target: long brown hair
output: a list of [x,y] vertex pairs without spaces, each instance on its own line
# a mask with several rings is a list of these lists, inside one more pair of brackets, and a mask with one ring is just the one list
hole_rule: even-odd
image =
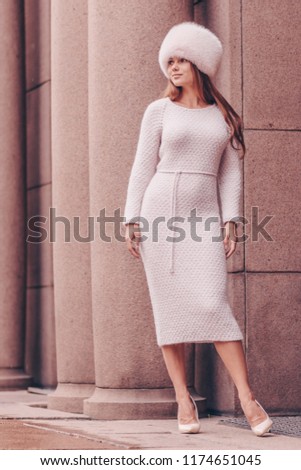
[[[195,83],[198,97],[201,101],[204,101],[208,104],[212,104],[216,103],[220,109],[224,117],[226,122],[230,128],[231,133],[230,136],[230,141],[233,148],[239,151],[239,146],[238,148],[234,146],[234,138],[241,146],[242,150],[242,154],[240,158],[244,158],[246,150],[243,133],[243,122],[240,116],[239,116],[228,102],[217,89],[208,75],[199,70],[196,65],[190,62]],[[175,86],[169,78],[167,86],[164,91],[160,94],[160,98],[168,97],[173,101],[182,95],[182,86]]]

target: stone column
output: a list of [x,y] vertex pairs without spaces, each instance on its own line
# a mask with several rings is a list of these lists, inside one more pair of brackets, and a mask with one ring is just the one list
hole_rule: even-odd
[[[173,389],[166,370],[161,351],[156,344],[153,317],[143,266],[130,256],[126,248],[118,218],[123,212],[129,175],[133,161],[142,114],[148,103],[156,99],[167,84],[158,65],[158,53],[160,44],[168,30],[175,23],[192,19],[192,1],[158,2],[137,2],[133,0],[126,2],[89,0],[89,99],[90,157],[90,212],[94,217],[97,237],[91,247],[92,279],[92,292],[96,377],[95,394],[84,402],[84,413],[96,419],[129,419],[175,417],[176,405]],[[96,220],[103,208],[107,217],[115,217],[115,223],[106,223],[100,239],[100,225]],[[193,385],[193,348],[186,348],[189,361],[188,384]],[[205,400],[198,398],[200,410]]]
[[[51,130],[50,121],[51,115],[50,98],[51,94],[50,65],[50,6],[51,0],[26,0],[24,4],[26,85],[26,140],[27,206],[27,292],[26,303],[25,370],[33,376],[34,384],[40,387],[47,388],[55,387],[57,383],[55,344],[55,334],[53,282],[52,243],[48,240],[38,241],[31,229],[33,220],[38,216],[48,218],[52,195],[51,176]],[[44,228],[49,231],[49,224],[45,224]]]
[[0,209],[1,219],[0,242],[0,303],[1,307],[0,326],[0,388],[9,388],[24,387],[30,383],[30,377],[23,372],[24,362],[25,291],[26,259],[25,240],[26,226],[25,219],[26,205],[24,117],[25,108],[24,103],[24,52],[23,48],[24,38],[23,26],[24,22],[23,5],[22,0],[2,0],[0,4],[0,29],[1,33],[0,50],[0,110],[1,114],[0,125],[1,166],[0,179]]
[[[195,19],[215,33],[223,43],[224,49],[222,62],[214,81],[217,87],[238,113],[242,114],[242,86],[241,79],[242,75],[241,40],[241,31],[240,0],[225,0],[221,2],[217,0],[208,0],[204,4],[200,3],[195,7],[196,11]],[[195,382],[197,391],[208,397],[207,402],[208,410],[229,413],[239,410],[239,404],[236,389],[229,374],[217,353],[213,344],[202,344],[196,346],[196,373]],[[244,266],[244,244],[237,244],[236,252],[227,260],[228,274],[228,296],[235,316],[243,333],[245,333],[245,289]],[[243,236],[243,229],[239,226],[238,235]]]
[[[51,5],[51,59],[52,81],[52,171],[53,193],[52,206],[55,211],[52,218],[53,234],[55,240],[53,244],[54,286],[58,379],[59,384],[55,392],[49,398],[48,407],[73,412],[82,412],[83,399],[90,396],[94,389],[94,372],[91,300],[90,256],[88,219],[89,211],[88,109],[87,22],[87,1],[79,0],[52,0]],[[79,238],[86,238],[85,242]]]

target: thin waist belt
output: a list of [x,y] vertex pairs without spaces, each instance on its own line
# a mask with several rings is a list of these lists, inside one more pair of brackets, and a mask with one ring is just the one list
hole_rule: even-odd
[[[205,174],[211,176],[217,177],[217,175],[213,173],[204,171],[197,171],[175,170],[164,170],[158,169],[157,172],[166,173],[174,173],[174,177],[172,194],[171,209],[171,218],[175,217],[176,208],[177,188],[179,178],[181,173],[200,174]],[[174,242],[175,244],[174,240],[171,244],[171,254],[170,273],[171,273],[175,272],[174,267]]]

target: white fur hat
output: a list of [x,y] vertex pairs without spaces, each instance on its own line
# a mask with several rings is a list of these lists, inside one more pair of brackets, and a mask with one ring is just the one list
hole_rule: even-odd
[[171,28],[165,37],[161,45],[159,52],[159,61],[160,67],[166,78],[169,78],[168,71],[168,61],[171,56],[176,56],[185,58],[196,65],[198,69],[205,73],[212,78],[216,73],[220,64],[223,52],[223,47],[221,42],[213,32],[201,25],[192,21],[188,21],[176,25]]

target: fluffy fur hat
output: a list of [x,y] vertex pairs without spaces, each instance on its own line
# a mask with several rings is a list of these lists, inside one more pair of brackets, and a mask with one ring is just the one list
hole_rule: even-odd
[[166,78],[170,78],[167,72],[168,66],[168,61],[171,56],[176,56],[185,58],[196,65],[198,69],[205,73],[212,78],[216,73],[220,64],[223,52],[223,47],[221,42],[213,32],[203,26],[192,21],[188,21],[176,25],[171,28],[165,37],[161,45],[159,52],[159,65]]

